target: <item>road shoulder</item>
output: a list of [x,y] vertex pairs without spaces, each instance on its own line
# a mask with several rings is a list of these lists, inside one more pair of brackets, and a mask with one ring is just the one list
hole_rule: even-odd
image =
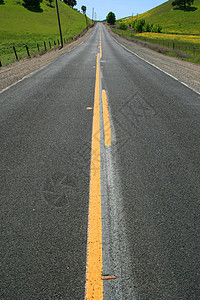
[[46,53],[43,55],[35,57],[25,59],[20,61],[1,68],[0,71],[0,91],[1,91],[21,80],[26,76],[50,63],[56,59],[57,58],[66,53],[71,51],[79,45],[90,36],[94,28],[95,27],[92,27],[82,36],[76,40],[66,45],[61,49],[56,49]]
[[160,69],[175,78],[182,83],[186,85],[198,93],[200,93],[200,65],[196,64],[185,61],[159,53],[135,43],[129,39],[125,39],[127,38],[116,34],[107,26],[106,27],[110,33],[113,38],[124,47],[138,56],[144,60]]

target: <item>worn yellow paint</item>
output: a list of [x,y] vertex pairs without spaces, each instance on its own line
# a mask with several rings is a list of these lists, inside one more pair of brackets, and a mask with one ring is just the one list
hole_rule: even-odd
[[91,160],[90,181],[90,196],[89,207],[88,230],[87,259],[86,286],[85,299],[90,300],[90,299],[101,300],[103,299],[103,292],[102,269],[102,235],[101,212],[101,193],[100,170],[100,127],[99,104],[99,99],[100,87],[99,82],[100,60],[99,53],[97,54],[96,71],[95,98],[94,103],[93,121],[92,138]]
[[111,131],[109,115],[108,106],[107,98],[105,90],[102,90],[102,96],[103,108],[103,112],[104,128],[104,132],[105,146],[111,146]]
[[101,26],[100,28],[100,60],[102,57],[102,46],[101,33]]

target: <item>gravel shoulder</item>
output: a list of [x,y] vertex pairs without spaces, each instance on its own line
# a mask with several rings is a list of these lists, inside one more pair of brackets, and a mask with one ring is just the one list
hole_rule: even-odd
[[[165,72],[173,76],[181,82],[187,85],[194,90],[200,94],[200,65],[181,60],[173,57],[169,57],[160,53],[159,53],[135,43],[129,38],[120,36],[112,32],[110,28],[107,25],[106,27],[115,40],[121,44],[129,50],[133,52],[145,60],[159,68]],[[46,54],[28,59],[23,60],[1,68],[0,71],[0,91],[6,88],[20,80],[24,77],[46,65],[50,63],[60,56],[72,50],[80,44],[90,35],[94,28],[90,28],[85,35],[74,41],[69,44],[65,45],[61,50],[57,49],[46,53]]]
[[197,92],[200,93],[200,65],[198,64],[192,63],[175,58],[171,57],[165,55],[144,47],[132,41],[131,38],[124,36],[120,36],[111,31],[111,30],[107,25],[106,27],[114,39],[125,47],[139,56],[143,59],[154,65],[162,70],[167,73],[171,75]]
[[71,51],[79,45],[85,40],[87,39],[92,32],[94,28],[95,27],[92,27],[82,36],[76,40],[71,42],[66,45],[61,49],[56,49],[48,52],[40,56],[24,59],[4,67],[0,67],[0,91],[1,91],[12,85],[20,80],[21,80],[26,76],[50,63],[60,56],[66,53]]

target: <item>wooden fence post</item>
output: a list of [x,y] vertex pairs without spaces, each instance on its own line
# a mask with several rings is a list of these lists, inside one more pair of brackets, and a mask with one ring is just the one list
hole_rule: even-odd
[[44,40],[44,45],[45,51],[47,51],[46,44]]
[[27,44],[25,47],[26,47],[28,57],[30,58],[31,57],[29,51]]
[[38,42],[37,44],[38,52],[40,51]]
[[2,64],[0,59],[0,67],[2,67]]
[[51,50],[51,42],[49,40],[49,44]]
[[17,54],[15,47],[14,45],[13,48],[17,62],[19,60]]

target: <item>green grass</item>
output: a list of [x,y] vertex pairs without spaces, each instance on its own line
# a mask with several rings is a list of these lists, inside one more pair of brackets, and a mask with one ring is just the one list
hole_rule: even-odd
[[[194,4],[192,6],[190,10],[185,11],[178,9],[174,9],[171,4],[173,0],[170,0],[144,13],[137,16],[133,17],[133,20],[138,19],[145,19],[149,23],[160,24],[162,27],[164,33],[170,33],[191,34],[195,34],[200,35],[200,0],[194,0]],[[126,22],[130,22],[132,19],[132,17],[125,20]]]
[[[124,35],[147,42],[151,44],[158,45],[157,47],[152,47],[153,49],[171,56],[177,56],[187,60],[199,63],[200,61],[200,0],[194,0],[193,4],[190,8],[185,11],[180,9],[173,8],[171,4],[173,0],[170,0],[142,14],[138,15],[134,17],[124,18],[123,21],[128,24],[132,23],[135,20],[145,19],[146,23],[154,24],[160,24],[162,28],[162,33],[137,33],[129,29],[127,31],[116,29],[112,29],[117,33]],[[163,46],[172,50],[166,51]]]
[[[153,47],[149,46],[149,48],[168,55],[177,57],[188,60],[193,62],[200,63],[200,36],[173,34],[151,33],[136,33],[129,29],[125,30],[121,30],[113,27],[113,31],[118,34],[125,35],[135,39],[147,42],[153,45],[158,45]],[[168,50],[163,48],[163,47],[168,48]],[[169,49],[174,50],[170,51]]]
[[[41,50],[44,49],[44,42],[45,40],[49,50],[49,40],[53,45],[55,40],[56,42],[60,38],[59,33],[55,3],[50,8],[48,0],[44,0],[41,4],[41,12],[34,12],[27,9],[22,5],[23,1],[9,0],[4,0],[5,5],[0,5],[0,59],[3,65],[5,65],[15,61],[15,57],[12,46],[15,45],[19,58],[26,57],[26,52],[25,45],[29,46],[31,55],[38,53],[37,46],[38,42]],[[63,37],[63,38],[67,39],[78,34],[87,27],[86,20],[84,15],[72,9],[61,1],[58,1]]]

